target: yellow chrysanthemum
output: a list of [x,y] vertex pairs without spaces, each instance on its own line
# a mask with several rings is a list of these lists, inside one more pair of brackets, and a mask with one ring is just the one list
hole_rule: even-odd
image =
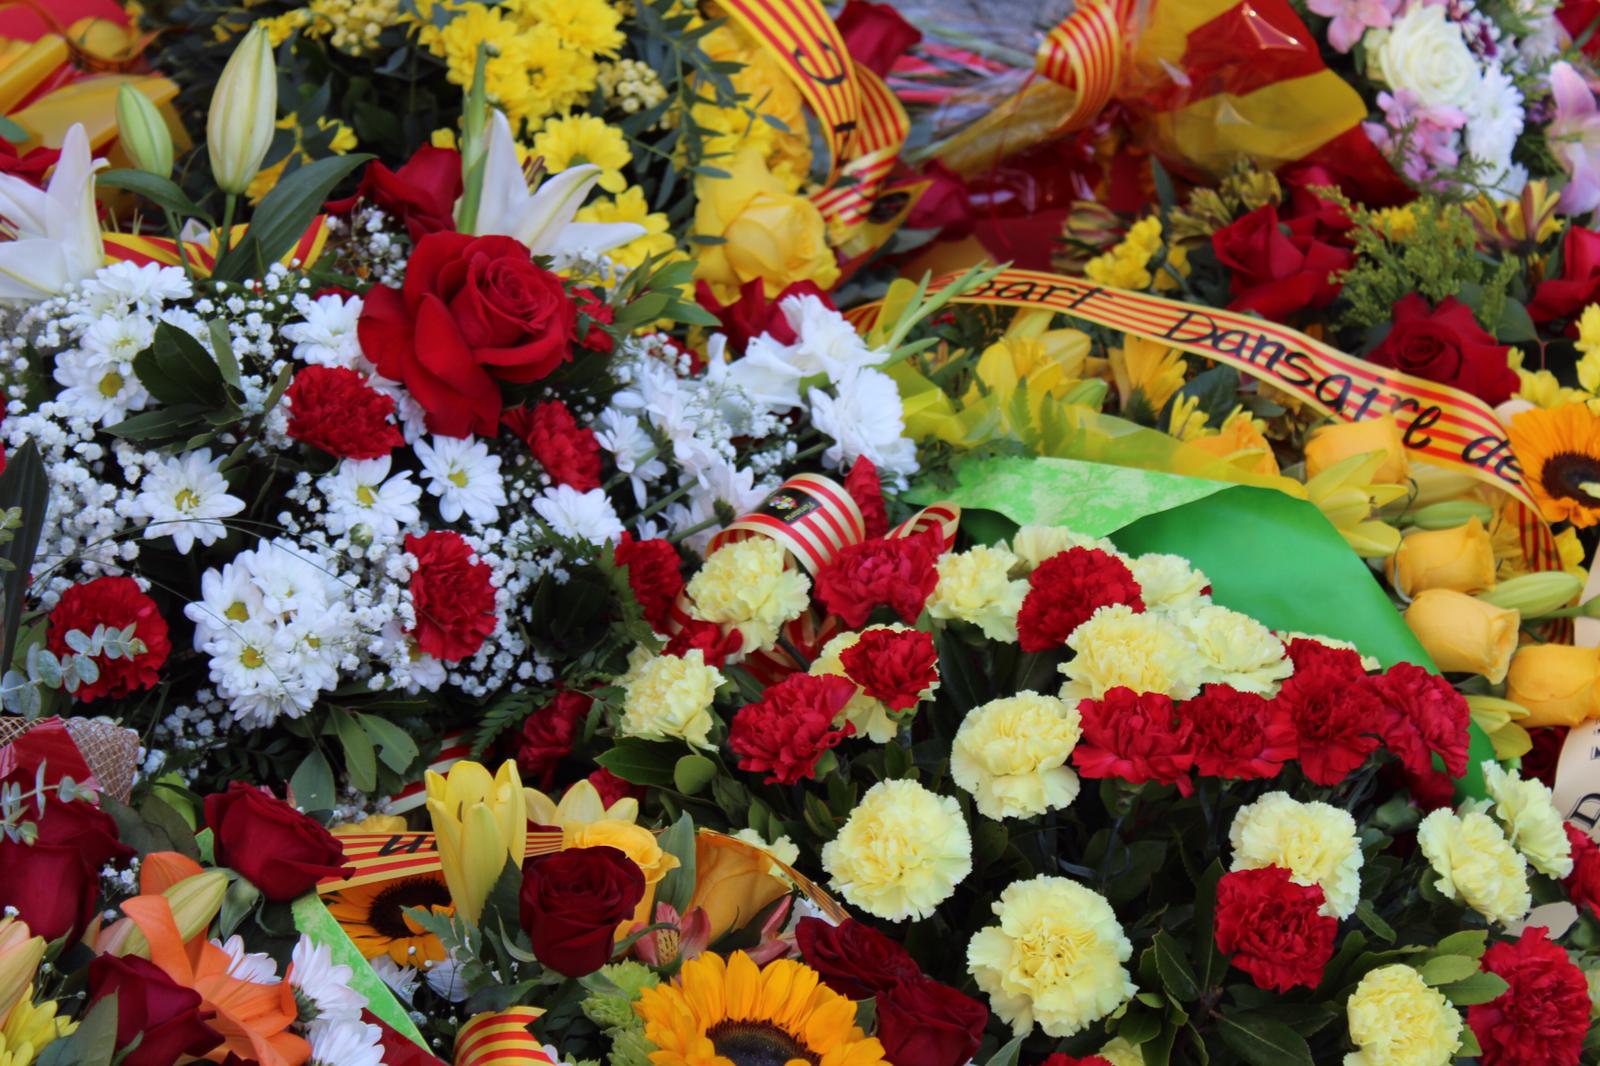
[[1121,557],[1121,553],[1109,539],[1101,537],[1093,537],[1077,533],[1065,526],[1022,525],[1011,539],[1010,549],[1029,573],[1046,560],[1072,548],[1093,548]]
[[716,691],[724,679],[719,670],[706,664],[702,651],[695,649],[682,656],[646,654],[621,680],[625,690],[623,713],[619,726],[622,735],[658,739],[681,739],[696,747],[709,750],[713,747],[708,735],[715,721],[711,708]]
[[955,886],[972,871],[971,838],[957,802],[909,779],[881,780],[865,793],[836,837],[822,847],[821,863],[832,879],[832,885],[853,906],[888,921],[925,918],[954,891]]
[[1439,877],[1435,885],[1447,897],[1459,900],[1492,921],[1507,925],[1521,920],[1532,906],[1524,858],[1519,854],[1493,819],[1477,810],[1458,815],[1446,808],[1425,816],[1417,830],[1418,845]]
[[0,1030],[0,1066],[31,1066],[41,1051],[56,1040],[71,1034],[77,1027],[77,1022],[58,1016],[58,1004],[54,1001],[38,1004],[33,1003],[33,991],[31,986],[9,1014]]
[[1016,617],[1028,588],[1026,580],[1011,580],[1010,573],[1018,564],[1018,557],[1004,547],[977,545],[964,552],[944,554],[936,563],[938,582],[926,606],[932,618],[946,620],[960,620],[979,626],[988,639],[1009,642],[1017,640]]
[[1371,228],[1389,240],[1395,242],[1404,242],[1415,234],[1417,226],[1415,214],[1409,206],[1381,209],[1373,214]]
[[1183,629],[1164,615],[1156,612],[1137,613],[1130,607],[1119,604],[1099,608],[1067,638],[1066,645],[1076,653],[1072,659],[1057,668],[1067,679],[1060,692],[1062,700],[1101,699],[1111,688],[1126,687],[1140,693],[1157,691],[1180,701],[1198,695],[1204,662]]
[[614,56],[626,39],[620,30],[621,12],[606,0],[502,0],[505,7],[523,28],[533,29],[557,37],[569,48],[593,55]]
[[548,119],[533,140],[533,151],[543,159],[547,171],[553,173],[586,163],[602,168],[598,185],[607,192],[617,193],[626,188],[627,182],[620,170],[632,161],[632,155],[622,131],[594,115],[581,114]]
[[1210,579],[1181,556],[1158,553],[1147,553],[1128,562],[1131,572],[1141,591],[1141,596],[1147,611],[1164,611],[1175,615],[1196,609],[1208,601],[1206,590],[1210,587]]
[[1461,1016],[1442,993],[1430,987],[1416,970],[1401,963],[1376,968],[1363,976],[1347,1003],[1347,1021],[1351,1039],[1360,1049],[1344,1057],[1344,1066],[1445,1066],[1452,1061],[1459,1046],[1462,1023]]
[[1494,816],[1501,824],[1509,840],[1537,871],[1557,879],[1564,879],[1572,872],[1573,864],[1570,841],[1565,833],[1563,819],[1555,807],[1551,789],[1538,779],[1524,779],[1515,771],[1508,771],[1492,760],[1482,763],[1487,796],[1494,802]]
[[[1144,289],[1152,286],[1153,280],[1159,288],[1170,288],[1173,282],[1169,275],[1154,279],[1148,264],[1162,245],[1162,227],[1159,217],[1149,216],[1133,224],[1122,242],[1107,252],[1090,260],[1085,266],[1084,275],[1101,285],[1131,289]],[[1170,254],[1173,266],[1181,270],[1185,259],[1181,249],[1174,248]]]
[[1130,335],[1125,337],[1122,345],[1110,352],[1109,363],[1123,408],[1128,408],[1136,393],[1142,397],[1152,416],[1160,412],[1174,393],[1184,385],[1186,365],[1180,352],[1161,343]]
[[780,959],[758,968],[745,952],[736,952],[726,960],[709,952],[685,963],[675,981],[642,990],[634,1009],[643,1021],[645,1036],[656,1049],[648,1055],[653,1066],[726,1066],[733,1062],[809,1063],[818,1066],[888,1066],[880,1043],[855,1025],[856,1004],[823,985],[817,972],[798,962]]
[[1293,662],[1287,658],[1284,646],[1270,629],[1248,616],[1221,606],[1210,604],[1195,609],[1181,616],[1189,637],[1202,659],[1202,684],[1226,684],[1236,689],[1270,697],[1276,693],[1280,682],[1293,674]]
[[968,945],[968,966],[980,989],[988,995],[993,1011],[1011,1025],[1016,1036],[1028,1033],[1036,1022],[1047,1036],[1070,1037],[1114,1011],[1136,991],[1125,966],[1133,948],[1105,897],[1066,878],[1042,875],[1008,885],[992,908],[1000,923],[980,930]]
[[668,230],[668,219],[664,213],[651,212],[641,189],[631,185],[613,198],[600,198],[580,208],[575,218],[578,222],[607,223],[628,222],[638,224],[646,230],[645,234],[606,253],[607,257],[620,266],[631,269],[642,264],[647,257],[664,255],[674,250],[675,242]]
[[690,601],[690,612],[694,618],[737,627],[743,636],[742,650],[746,653],[774,645],[782,626],[805,611],[809,603],[810,580],[800,569],[786,566],[786,551],[778,542],[766,537],[756,537],[724,545],[713,552],[685,588]]
[[1294,883],[1321,886],[1325,897],[1322,913],[1342,919],[1353,913],[1359,900],[1359,879],[1363,858],[1354,820],[1347,812],[1320,802],[1303,803],[1284,792],[1271,792],[1240,809],[1230,827],[1229,838],[1233,855],[1231,869],[1238,870],[1278,866],[1288,870]]
[[1069,806],[1079,792],[1079,778],[1066,763],[1081,736],[1081,717],[1076,707],[1053,697],[1023,690],[1014,696],[993,700],[969,712],[960,724],[952,744],[950,768],[955,783],[972,795],[980,812],[988,818],[1029,817]]

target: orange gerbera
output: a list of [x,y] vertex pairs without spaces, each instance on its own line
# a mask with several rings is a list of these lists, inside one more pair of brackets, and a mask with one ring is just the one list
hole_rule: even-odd
[[1516,458],[1522,469],[1528,489],[1547,521],[1569,520],[1576,527],[1588,527],[1600,522],[1600,417],[1591,412],[1584,403],[1572,403],[1549,409],[1532,409],[1513,416],[1508,434]]

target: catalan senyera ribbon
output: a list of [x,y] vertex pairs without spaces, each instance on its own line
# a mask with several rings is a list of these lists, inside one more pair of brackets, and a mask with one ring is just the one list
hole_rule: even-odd
[[1035,69],[1043,76],[1073,90],[1076,95],[1071,109],[1060,121],[1056,132],[1066,132],[1082,128],[1101,112],[1110,101],[1119,81],[1123,49],[1123,22],[1129,5],[1119,0],[1088,0],[1049,32],[1035,55]]
[[[1048,309],[1225,364],[1269,384],[1327,415],[1352,422],[1393,413],[1402,430],[1405,447],[1430,463],[1467,474],[1506,493],[1517,503],[1523,552],[1533,570],[1559,568],[1559,558],[1551,532],[1528,493],[1504,426],[1488,406],[1467,392],[1391,370],[1348,355],[1291,328],[1241,314],[1103,286],[1078,278],[1013,268],[955,298],[955,302]],[[878,303],[853,308],[846,316],[864,331],[877,320]],[[930,284],[935,292],[956,279],[953,274]]]
[[888,180],[910,131],[910,122],[903,106],[880,77],[872,71],[857,64],[856,71],[860,89],[860,118],[853,154],[841,169],[842,182],[833,183],[812,195],[811,200],[830,226],[846,236],[864,223]]
[[[107,263],[126,261],[139,265],[154,263],[165,266],[181,266],[186,255],[191,268],[202,277],[209,276],[215,267],[218,256],[218,246],[215,234],[206,242],[184,240],[182,256],[175,239],[120,233],[104,233],[103,242]],[[311,266],[320,256],[328,238],[326,216],[319,215],[295,244],[279,261],[286,266],[296,264],[302,268]],[[241,224],[233,228],[233,244],[237,244],[248,230],[248,225]]]
[[458,1033],[453,1066],[555,1066],[553,1061],[527,1027],[544,1013],[542,1009],[529,1006],[517,1006],[502,1010],[477,1014],[467,1021]]

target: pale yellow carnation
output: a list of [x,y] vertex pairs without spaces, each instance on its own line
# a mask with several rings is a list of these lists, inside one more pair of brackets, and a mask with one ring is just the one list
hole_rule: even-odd
[[1551,790],[1539,780],[1523,780],[1516,771],[1507,771],[1491,759],[1482,764],[1488,798],[1494,801],[1494,814],[1511,842],[1536,870],[1550,877],[1564,879],[1572,873],[1573,865],[1570,842],[1565,832],[1562,817],[1555,807]]
[[1122,558],[1120,552],[1109,539],[1082,535],[1062,526],[1022,525],[1011,540],[1010,549],[1028,571],[1035,569],[1044,561],[1071,548],[1088,548],[1101,550]]
[[[759,848],[763,850],[780,862],[792,866],[799,860],[799,847],[786,835],[780,835],[777,840],[769,842],[754,828],[744,828],[733,834],[735,838]],[[782,876],[781,869],[775,866],[773,870],[775,876]]]
[[[887,743],[896,735],[902,716],[898,717],[881,701],[869,695],[858,685],[856,691],[841,712],[843,718],[855,727],[855,736],[868,738],[879,744]],[[814,676],[830,675],[846,676],[840,656],[860,639],[860,633],[851,631],[839,634],[827,642],[810,665],[809,673]]]
[[1256,869],[1274,865],[1288,870],[1294,883],[1321,886],[1326,899],[1320,913],[1343,919],[1353,913],[1359,900],[1360,871],[1363,858],[1354,820],[1349,813],[1322,802],[1301,802],[1284,792],[1270,792],[1240,809],[1228,831],[1233,855],[1231,870]]
[[653,739],[681,739],[696,747],[711,751],[715,746],[708,737],[715,722],[711,709],[716,690],[725,679],[716,668],[706,664],[701,650],[695,649],[681,657],[669,655],[646,655],[633,665],[621,680],[625,693],[619,730],[622,735]]
[[1277,692],[1280,682],[1293,674],[1293,662],[1287,658],[1284,645],[1268,628],[1247,615],[1216,605],[1207,605],[1181,615],[1184,626],[1202,661],[1202,682],[1208,684],[1225,684],[1239,690],[1270,697]]
[[1047,1036],[1070,1037],[1110,1014],[1133,995],[1136,989],[1125,966],[1133,949],[1107,899],[1092,890],[1063,877],[1043,875],[1010,884],[991,907],[1000,922],[976,933],[968,946],[968,968],[996,1014],[1011,1025],[1016,1036],[1028,1033],[1036,1022]]
[[836,837],[822,847],[821,863],[832,879],[832,886],[851,904],[872,915],[891,921],[927,918],[937,905],[952,895],[957,884],[972,871],[971,838],[957,802],[908,779],[881,781],[866,792]]
[[785,566],[786,552],[778,542],[766,537],[755,537],[725,545],[713,552],[685,589],[691,601],[690,613],[696,618],[739,628],[743,638],[742,651],[750,652],[773,646],[783,625],[801,614],[809,604],[810,580],[801,570]]
[[1066,763],[1081,736],[1081,717],[1076,707],[1056,698],[1024,690],[1015,696],[993,700],[969,712],[958,728],[952,746],[950,768],[955,782],[972,795],[980,812],[988,818],[1029,817],[1069,806],[1079,793],[1079,778]]
[[1448,898],[1457,899],[1492,921],[1507,925],[1521,920],[1532,906],[1524,858],[1519,854],[1493,819],[1480,812],[1472,811],[1459,815],[1443,808],[1424,817],[1417,831],[1417,843],[1439,877],[1435,886]]
[[1417,971],[1403,964],[1391,964],[1367,972],[1347,1001],[1347,1020],[1350,1037],[1360,1050],[1346,1055],[1343,1066],[1448,1066],[1461,1042],[1462,1018],[1442,993],[1429,986]]
[[1014,643],[1017,639],[1016,618],[1028,588],[1026,580],[1011,580],[1010,573],[1019,563],[1018,557],[1005,547],[978,545],[964,552],[944,554],[936,563],[938,582],[927,604],[930,616],[936,619],[965,621],[979,626],[989,639]]
[[1147,610],[1176,613],[1197,608],[1210,602],[1205,590],[1210,586],[1209,578],[1201,571],[1191,566],[1187,560],[1179,556],[1159,553],[1149,553],[1131,560],[1128,564],[1134,578],[1140,587],[1142,600]]
[[1137,613],[1127,605],[1118,604],[1099,608],[1067,638],[1066,644],[1076,655],[1057,669],[1068,678],[1060,693],[1063,700],[1099,699],[1112,688],[1127,687],[1136,692],[1161,692],[1177,700],[1189,699],[1198,694],[1204,663],[1188,636],[1177,624],[1162,615],[1150,612]]
[[1118,1036],[1107,1043],[1095,1054],[1111,1063],[1111,1066],[1144,1066],[1144,1058],[1138,1047],[1132,1044],[1124,1037]]

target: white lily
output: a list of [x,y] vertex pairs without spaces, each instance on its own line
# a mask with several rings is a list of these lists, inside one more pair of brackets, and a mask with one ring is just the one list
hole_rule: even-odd
[[0,173],[0,232],[11,239],[0,242],[0,302],[31,302],[57,295],[72,284],[91,276],[104,264],[104,251],[94,199],[94,173],[107,162],[92,159],[88,138],[82,124],[75,124],[67,132],[48,187],[43,190],[15,176]]
[[497,110],[492,114],[482,179],[484,183],[472,235],[508,235],[522,242],[536,255],[549,255],[560,261],[602,253],[646,234],[644,228],[634,223],[579,223],[572,220],[602,172],[600,168],[591,164],[576,165],[552,175],[530,192],[506,115]]

